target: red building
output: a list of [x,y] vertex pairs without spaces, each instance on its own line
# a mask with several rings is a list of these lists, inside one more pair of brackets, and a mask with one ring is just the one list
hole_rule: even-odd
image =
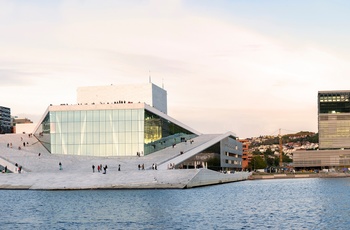
[[250,142],[248,140],[244,139],[240,140],[239,140],[242,144],[242,153],[243,151],[242,158],[242,170],[244,171],[248,169],[248,165],[251,160],[252,156],[252,154],[250,154],[249,150],[249,146]]

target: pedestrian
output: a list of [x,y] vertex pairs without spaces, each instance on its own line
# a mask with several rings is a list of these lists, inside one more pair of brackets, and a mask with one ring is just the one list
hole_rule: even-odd
[[100,166],[99,164],[97,168],[98,172],[100,172],[101,171]]
[[104,174],[106,174],[106,171],[108,167],[107,166],[106,164],[103,169],[104,169],[103,175]]
[[138,170],[140,170],[141,166],[142,165],[138,164]]
[[118,166],[118,171],[120,171],[120,163]]
[[93,174],[95,171],[95,165],[92,165]]
[[7,166],[5,166],[4,171],[6,174],[7,172]]
[[62,164],[63,163],[59,162],[59,170],[62,170]]
[[40,158],[41,154],[41,153],[39,153],[38,155]]

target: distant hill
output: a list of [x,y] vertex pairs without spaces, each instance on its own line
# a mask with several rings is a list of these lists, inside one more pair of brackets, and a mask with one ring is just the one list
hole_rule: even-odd
[[[307,131],[300,131],[300,132],[293,134],[288,134],[282,135],[282,142],[283,144],[290,143],[299,143],[303,144],[310,143],[318,143],[318,133],[311,132]],[[270,145],[279,144],[279,137],[277,136],[261,136],[256,138],[252,138],[250,145],[251,148],[256,147],[262,145]]]

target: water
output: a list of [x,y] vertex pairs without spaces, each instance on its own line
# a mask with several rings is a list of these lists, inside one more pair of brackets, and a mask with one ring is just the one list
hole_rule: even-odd
[[74,191],[42,191],[20,190],[0,190],[0,200],[1,204],[0,229],[344,229],[350,226],[349,210],[350,204],[350,179],[346,178],[330,179],[316,179],[284,179],[247,181],[183,190],[172,189],[160,190],[96,190]]

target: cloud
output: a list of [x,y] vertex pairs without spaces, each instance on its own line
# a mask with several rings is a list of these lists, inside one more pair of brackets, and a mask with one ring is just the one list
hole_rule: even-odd
[[[348,61],[347,57],[330,48],[325,43],[313,42],[305,42],[298,37],[279,36],[278,23],[272,33],[273,25],[266,30],[255,28],[232,18],[227,14],[221,17],[193,10],[183,1],[140,1],[136,3],[123,1],[58,1],[54,4],[37,2],[31,4],[7,1],[0,3],[0,50],[0,74],[3,80],[2,86],[24,86],[20,90],[27,95],[27,101],[18,100],[18,93],[12,90],[2,91],[12,98],[9,102],[20,112],[24,110],[32,112],[27,104],[31,104],[39,114],[45,104],[75,103],[76,88],[80,86],[146,82],[151,74],[152,81],[158,85],[164,85],[168,93],[169,114],[194,126],[200,131],[211,132],[221,132],[232,128],[239,136],[257,132],[269,132],[283,126],[283,122],[292,130],[298,129],[302,125],[316,129],[313,110],[316,104],[316,95],[318,90],[343,88],[350,83]],[[303,117],[299,114],[312,114]]]

